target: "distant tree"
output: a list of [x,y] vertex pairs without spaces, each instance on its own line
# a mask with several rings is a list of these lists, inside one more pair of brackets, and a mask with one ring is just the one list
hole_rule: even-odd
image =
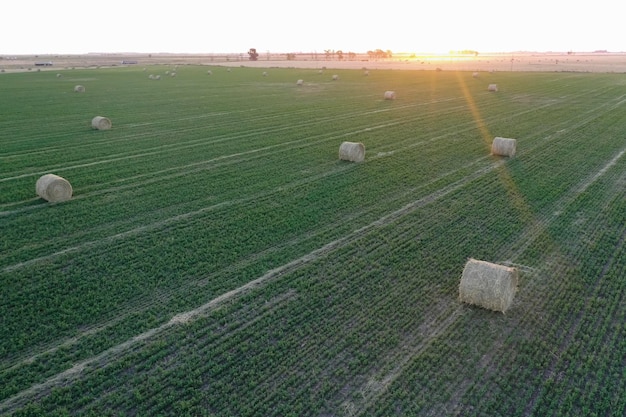
[[294,53],[287,53],[286,55],[286,59],[289,60],[295,60],[296,56],[296,54]]
[[341,61],[342,59],[343,61],[343,52],[342,50],[338,50],[337,52],[336,50],[337,59]]
[[248,52],[249,58],[249,60],[254,61],[256,61],[257,60],[259,55],[257,52],[256,48],[250,48]]

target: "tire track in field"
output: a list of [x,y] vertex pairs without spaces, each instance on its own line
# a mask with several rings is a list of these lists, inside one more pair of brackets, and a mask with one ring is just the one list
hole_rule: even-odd
[[[504,333],[499,334],[493,342],[492,354],[484,356],[480,363],[481,379],[490,380],[496,373],[502,364],[508,359],[504,356],[498,355],[497,351],[502,347],[513,329],[527,327],[524,323],[533,321],[537,319],[534,313],[541,310],[543,305],[550,304],[550,300],[529,296],[524,299],[528,305],[524,308],[526,314],[510,318],[513,322]],[[451,392],[451,409],[446,408],[445,412],[457,415],[462,412],[463,404],[461,400],[468,391],[472,389],[473,380],[464,380],[458,384],[457,388]],[[550,275],[549,268],[533,268],[523,265],[515,264],[508,261],[498,262],[500,263],[516,267],[529,277],[533,276]],[[577,192],[569,193],[554,205],[563,210],[578,197]],[[529,233],[534,231],[531,225],[524,237],[529,240],[523,242],[526,249],[540,237],[540,233]],[[582,181],[574,190],[586,189],[591,183],[596,181],[601,175],[595,174]],[[552,351],[554,358],[551,362],[551,367],[544,372],[544,380],[554,373],[559,357]],[[560,257],[558,250],[548,252],[542,257],[549,266],[552,259]],[[569,340],[573,337],[574,328],[576,330],[583,314],[582,310],[577,316],[577,320],[570,328]],[[527,410],[536,405],[541,387],[534,392],[532,401],[528,405]],[[600,172],[604,173],[616,162],[616,158],[612,158]],[[424,415],[440,415],[443,411],[434,407]],[[603,269],[601,277],[607,272],[609,264],[616,259],[614,255],[607,263]],[[529,279],[525,288],[527,293],[533,289],[533,280]],[[503,256],[510,255],[512,247],[501,249]],[[545,224],[546,229],[558,216],[554,215]],[[622,236],[615,254],[624,243],[624,236]],[[522,253],[518,253],[513,258],[519,257]],[[624,150],[617,155],[622,157]],[[568,340],[562,344],[568,346]],[[600,284],[596,282],[594,289]],[[525,414],[531,415],[532,411]],[[559,294],[555,290],[554,294]]]
[[[116,240],[155,230],[163,226],[230,205],[239,204],[244,201],[233,200],[191,212],[179,215],[163,220],[161,224],[145,225],[101,239],[84,243],[55,253],[6,267],[2,270],[7,272],[60,256],[90,248]],[[219,157],[208,161],[198,162],[199,166],[192,170],[188,170],[163,176],[169,169],[159,171],[160,176],[156,178],[150,178],[145,181],[108,189],[88,194],[79,195],[73,199],[87,198],[91,196],[113,191],[120,191],[127,188],[133,188],[159,182],[209,168],[202,165],[247,155],[259,154],[254,157],[261,158],[266,154],[262,152],[279,148],[277,152],[285,152],[290,150],[292,144],[299,144],[304,141],[306,146],[313,146],[310,138],[266,147]],[[368,160],[387,156],[400,151],[434,142],[459,133],[458,126],[452,131],[432,137],[426,140],[415,142],[411,139],[411,143],[402,147],[396,147],[393,151],[379,154],[373,157],[368,157]],[[339,139],[386,128],[400,123],[400,121],[374,126],[348,132],[341,135],[327,138],[320,134],[321,141]],[[11,211],[0,212],[0,217],[45,207],[41,204]],[[251,160],[252,158],[238,159],[211,166],[213,168],[238,163],[245,160]],[[312,182],[333,174],[333,171],[321,176],[311,178],[303,183]],[[470,120],[462,131],[470,131],[476,128]],[[263,193],[252,196],[255,199],[264,197]],[[516,116],[521,116],[526,112],[516,113]],[[281,149],[286,145],[287,149]],[[546,106],[555,104],[551,103]]]
[[[185,149],[202,146],[259,135],[277,133],[295,128],[300,129],[304,127],[313,126],[330,122],[354,118],[361,118],[378,113],[395,111],[404,108],[413,108],[433,104],[433,101],[425,103],[415,103],[391,108],[377,109],[347,113],[319,118],[306,122],[301,122],[294,124],[268,127],[232,135],[224,135],[216,140],[211,140],[207,142],[207,138],[203,138],[142,149],[142,152],[134,154],[123,153],[110,155],[105,159],[98,159],[88,162],[67,166],[62,165],[52,166],[43,171],[19,174],[0,178],[0,183],[21,178],[45,174],[51,170],[62,171],[115,162],[123,160],[155,155]],[[168,134],[205,130],[206,126],[189,127],[170,130]],[[282,114],[258,117],[246,120],[250,123],[263,120],[283,118]],[[222,128],[232,125],[240,125],[241,121],[237,120],[216,126]],[[91,148],[96,144],[90,141],[90,144],[78,145],[72,149],[84,147]],[[124,136],[126,137],[113,139],[113,142],[126,141],[134,136]],[[309,109],[296,112],[300,114],[310,114]],[[7,155],[0,158],[9,158],[13,155]],[[142,133],[138,136],[146,136],[148,133]],[[443,101],[455,100],[457,98],[451,98]],[[109,143],[109,139],[100,143]],[[182,118],[175,121],[188,119]],[[168,119],[167,123],[173,122]],[[42,149],[36,152],[41,153]]]
[[[208,282],[224,274],[236,274],[238,270],[250,265],[264,257],[280,251],[287,247],[294,246],[323,235],[336,229],[340,225],[372,214],[377,206],[371,206],[351,213],[336,222],[297,237],[254,254],[232,266],[225,268],[199,280],[188,281],[176,290],[177,294],[181,290],[196,289],[203,286]],[[53,353],[60,348],[71,346],[84,337],[97,333],[110,327],[123,320],[128,315],[126,314],[99,324],[94,324],[78,335],[57,343],[52,347],[31,355],[27,358],[20,361],[5,369],[7,371],[31,362],[44,355]],[[485,161],[488,157],[481,157],[462,166],[458,167],[416,187],[402,191],[386,200],[390,203],[395,203],[403,200],[422,189],[427,188],[446,178],[463,170],[469,169],[476,165]],[[155,297],[151,297],[146,301],[140,304],[135,300],[131,305],[133,314],[144,311],[153,306]],[[172,295],[167,292],[158,291],[158,299],[168,298]],[[272,198],[271,194],[266,194],[263,198]],[[252,199],[258,202],[258,197]],[[295,187],[303,183],[298,183]]]
[[[551,207],[550,213],[540,218],[534,218],[531,225],[525,231],[516,241],[515,247],[509,249],[510,257],[514,259],[521,257],[524,252],[537,240],[560,214],[582,194],[585,190],[608,172],[623,157],[626,152],[625,147],[612,158],[597,172],[587,177],[580,183],[562,197],[554,204]],[[513,262],[510,259],[506,261]]]
[[428,195],[415,200],[344,236],[328,243],[300,257],[269,271],[263,275],[241,286],[227,292],[192,310],[178,314],[165,324],[142,333],[93,357],[84,360],[76,364],[71,368],[27,389],[0,403],[0,413],[10,412],[42,397],[54,387],[69,384],[90,368],[97,369],[120,358],[127,353],[140,348],[140,344],[151,338],[164,332],[183,321],[188,322],[210,313],[220,307],[225,303],[261,288],[268,282],[278,279],[326,256],[333,252],[357,241],[373,231],[393,223],[409,214],[438,200],[460,189],[502,165],[502,161],[497,161],[487,166],[480,168],[469,175],[446,186]]
[[[325,138],[323,134],[318,136],[323,140],[314,142],[309,138],[296,140],[233,154],[220,156],[216,158],[161,170],[117,180],[108,184],[148,177],[148,180],[121,187],[110,188],[87,194],[80,194],[72,199],[74,200],[84,198],[88,196],[103,194],[128,188],[137,187],[160,181],[152,177],[179,170],[179,174],[172,174],[159,178],[167,179],[185,175],[191,173],[226,165],[226,164],[205,167],[205,165],[224,159],[261,152],[270,149],[278,148],[278,152],[288,152],[294,148],[290,147],[285,150],[281,147],[298,144],[300,149],[304,146],[311,146],[327,140],[344,138],[393,126],[414,121],[413,116],[405,116],[404,118],[389,123],[366,127],[331,137]],[[474,130],[474,121],[468,121],[460,125],[465,127],[458,131],[459,125],[449,128],[449,132],[435,136],[423,141],[414,142],[415,138],[412,136],[400,142],[395,142],[394,150],[379,153],[377,157],[393,155],[393,153],[430,143],[457,134]],[[19,209],[7,211],[0,211],[0,217],[41,208],[45,206],[30,206]],[[0,207],[9,207],[35,201],[39,198],[33,198],[16,202],[0,204]],[[369,111],[370,114],[386,111],[397,110],[398,107]],[[252,158],[233,160],[232,164],[251,160]],[[83,167],[101,163],[96,161],[85,165],[79,165],[75,167]],[[510,116],[506,115],[494,117],[491,121]],[[524,112],[516,113],[515,116],[520,116],[530,111],[535,111],[535,109]],[[465,108],[464,105],[453,108],[453,110]],[[550,106],[557,103],[548,103],[542,107]],[[432,102],[420,103],[418,105],[428,105]],[[406,105],[405,108],[412,108],[416,105]],[[24,174],[19,177],[41,174]],[[397,147],[410,141],[408,145]],[[263,155],[273,155],[276,153],[268,153]],[[219,141],[233,139],[231,137]],[[196,167],[189,171],[188,167]],[[354,115],[361,116],[361,112]],[[4,181],[0,177],[0,182]],[[80,189],[76,190],[80,193]]]
[[[347,401],[342,404],[341,408],[345,414],[352,417],[360,415],[366,411],[376,400],[382,396],[392,382],[399,376],[412,360],[424,351],[430,341],[426,339],[404,357],[398,352],[394,351],[386,358],[385,363],[400,363],[394,372],[383,375],[372,375],[368,377],[367,383],[353,391],[360,393],[362,398],[358,400]],[[606,163],[600,171],[586,178],[571,192],[567,194],[554,205],[562,210],[575,201],[579,194],[604,175],[626,153],[626,149],[622,149],[619,153]],[[522,248],[516,252],[510,257],[511,253],[517,245],[516,243],[507,248],[503,248],[500,252],[509,254],[509,258],[516,259],[539,238],[541,234],[559,215],[554,215],[541,222],[543,229],[537,230],[535,224],[531,225],[524,234]],[[470,381],[462,381],[452,395],[454,408],[458,409],[460,405],[460,399],[471,386]],[[498,367],[498,361],[494,362],[485,360],[480,367],[486,369],[485,375],[493,375]],[[508,332],[499,335],[492,345],[497,349],[502,346],[504,342],[515,326],[511,326]],[[433,338],[440,337],[454,322],[450,322],[445,327],[436,329],[433,333]],[[531,274],[541,273],[537,269],[522,265],[520,269]],[[512,264],[511,260],[502,263]],[[603,274],[609,268],[604,267]],[[439,415],[429,413],[425,415]],[[498,357],[493,354],[491,358]],[[619,244],[624,244],[622,239]],[[457,314],[456,310],[451,314]]]

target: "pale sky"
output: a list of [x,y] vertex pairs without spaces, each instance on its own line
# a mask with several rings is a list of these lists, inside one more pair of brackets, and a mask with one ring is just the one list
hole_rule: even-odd
[[378,49],[400,52],[443,52],[466,49],[488,52],[532,51],[579,52],[606,50],[613,52],[626,51],[626,37],[623,32],[622,4],[615,0],[596,0],[589,2],[575,2],[568,0],[436,0],[419,1],[401,0],[366,1],[318,0],[293,2],[274,0],[149,0],[5,0],[0,8],[2,15],[0,26],[0,55],[23,54],[79,54],[91,52],[192,53],[246,53],[252,46],[260,52],[322,52],[327,49],[358,53]]

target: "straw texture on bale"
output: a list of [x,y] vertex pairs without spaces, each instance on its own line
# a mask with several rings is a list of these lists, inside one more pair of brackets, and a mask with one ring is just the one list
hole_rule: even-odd
[[488,87],[488,91],[497,92],[498,90],[497,84],[489,84]]
[[507,138],[499,137],[495,137],[492,143],[491,151],[492,155],[512,157],[516,154],[516,139]]
[[518,273],[517,269],[474,259],[469,259],[466,264],[463,271],[459,287],[459,301],[495,311],[505,312],[511,305],[515,294],[518,282]]
[[76,85],[74,88],[74,92],[85,92],[85,87],[81,85]]
[[395,100],[396,96],[396,95],[395,91],[386,91],[384,94],[384,99],[387,100]]
[[303,85],[303,81],[302,79],[298,79],[296,84],[299,86],[302,86]]
[[106,117],[101,116],[97,116],[92,119],[92,127],[93,129],[102,130],[107,130],[111,128],[112,124],[110,120]]
[[51,202],[61,202],[71,199],[73,190],[71,184],[65,179],[54,174],[46,174],[39,178],[36,183],[36,192],[39,197]]
[[363,143],[357,142],[350,142],[346,141],[341,144],[339,150],[339,159],[354,162],[360,162],[364,160],[365,154],[365,148]]

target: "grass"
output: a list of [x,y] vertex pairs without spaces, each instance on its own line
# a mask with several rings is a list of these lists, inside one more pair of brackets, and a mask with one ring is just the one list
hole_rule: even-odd
[[[1,74],[0,131],[0,281],[2,285],[0,355],[0,412],[18,415],[387,415],[526,415],[623,414],[625,281],[624,116],[626,85],[619,74],[551,73],[494,73],[475,80],[470,72],[377,70],[364,77],[361,70],[337,70],[338,82],[314,70],[273,68],[265,78],[259,69],[214,67],[180,66],[176,76],[149,81],[148,74],[164,74],[169,66],[153,66],[144,72],[139,68],[69,70],[60,78],[49,72]],[[468,257],[518,266],[521,272],[518,293],[506,316],[458,303],[458,282]],[[48,204],[34,196],[35,179],[50,171],[71,181],[75,197],[67,203]],[[338,146],[345,140],[365,143],[366,161],[356,164],[337,160]],[[493,136],[517,138],[516,158],[491,157],[489,151]],[[89,123],[94,115],[106,115],[114,125],[110,131],[92,131]],[[397,100],[383,100],[387,89],[398,92]],[[86,86],[83,95],[72,92],[76,82]],[[488,93],[486,84],[498,83],[498,93]]]

